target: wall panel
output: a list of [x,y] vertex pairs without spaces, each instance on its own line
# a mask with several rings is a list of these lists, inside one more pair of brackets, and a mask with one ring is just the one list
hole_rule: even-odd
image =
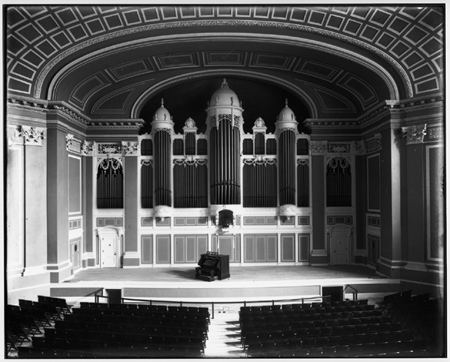
[[244,234],[244,262],[252,263],[255,262],[259,263],[264,262],[277,262],[277,235]]
[[174,235],[174,263],[196,263],[200,260],[200,255],[207,251],[207,235]]
[[169,264],[171,260],[170,259],[171,252],[170,239],[170,235],[157,235],[156,238],[156,264]]
[[69,175],[68,179],[69,183],[69,214],[81,213],[81,158],[69,155],[68,160],[69,166],[68,164]]
[[141,238],[141,264],[152,264],[153,262],[153,236],[151,235],[142,235]]
[[310,234],[306,233],[301,233],[303,234],[298,234],[298,261],[302,262],[306,262],[309,261],[310,251]]
[[281,261],[284,262],[294,262],[295,260],[295,235],[293,234],[282,234],[280,239],[281,245]]

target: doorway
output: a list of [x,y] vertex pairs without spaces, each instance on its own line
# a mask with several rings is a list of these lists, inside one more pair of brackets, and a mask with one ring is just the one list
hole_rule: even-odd
[[81,266],[81,257],[80,248],[81,238],[77,238],[79,239],[71,240],[70,243],[70,260],[72,264],[72,273],[79,269]]
[[108,227],[104,228],[98,229],[99,243],[100,268],[113,267],[120,267],[120,240],[118,231],[114,228],[109,228]]
[[347,225],[337,225],[332,228],[330,232],[330,264],[334,265],[343,264],[349,264],[349,245],[351,245],[351,241],[352,227]]

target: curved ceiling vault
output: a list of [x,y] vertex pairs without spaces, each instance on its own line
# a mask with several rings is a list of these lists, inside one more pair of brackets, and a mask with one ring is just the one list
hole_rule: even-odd
[[441,92],[443,45],[443,15],[441,7],[398,6],[320,7],[247,6],[193,7],[186,6],[170,7],[139,6],[129,7],[99,6],[12,6],[7,8],[7,47],[8,93],[10,97],[21,96],[64,101],[91,118],[137,118],[147,102],[167,88],[208,78],[225,76],[264,82],[271,86],[276,85],[301,99],[310,117],[357,117],[388,99],[402,99],[432,95]]

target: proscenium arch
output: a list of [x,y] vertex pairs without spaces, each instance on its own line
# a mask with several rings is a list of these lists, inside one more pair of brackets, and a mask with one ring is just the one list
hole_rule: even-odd
[[[344,47],[340,47],[324,42],[315,40],[284,35],[274,34],[242,33],[190,33],[188,34],[176,34],[143,38],[130,41],[100,49],[94,51],[78,58],[59,69],[50,81],[46,94],[48,100],[56,99],[55,88],[62,78],[76,68],[85,64],[95,58],[105,57],[105,54],[113,56],[115,52],[123,51],[125,49],[131,50],[135,47],[140,47],[147,42],[150,46],[170,43],[194,41],[206,41],[209,39],[212,41],[222,40],[227,41],[235,41],[239,40],[246,41],[274,42],[276,44],[281,44],[293,46],[302,46],[317,50],[334,54],[343,58],[360,64],[376,73],[384,82],[389,90],[390,95],[390,99],[400,99],[400,94],[398,86],[393,77],[387,70],[371,59]],[[50,71],[49,65],[55,63],[56,60],[52,60],[45,66],[36,78],[36,88],[35,97],[40,98],[42,91],[42,87],[46,77]],[[388,56],[391,64],[394,64],[398,74],[405,83],[405,89],[410,97],[412,94],[412,87],[408,79],[402,76],[404,70],[395,60]],[[82,43],[77,46],[69,49],[64,52],[57,57],[58,61],[63,61],[65,53],[68,56],[82,48]],[[378,54],[375,48],[374,53]],[[92,44],[93,39],[89,40]]]
[[213,76],[220,76],[224,77],[229,76],[242,76],[248,79],[255,79],[276,85],[293,93],[306,103],[309,112],[312,118],[317,118],[319,113],[316,104],[306,92],[298,86],[292,83],[274,76],[248,70],[224,68],[225,69],[213,69],[201,71],[196,71],[172,77],[159,82],[146,90],[134,103],[131,109],[130,119],[140,118],[140,113],[145,104],[156,94],[162,90],[189,80]]

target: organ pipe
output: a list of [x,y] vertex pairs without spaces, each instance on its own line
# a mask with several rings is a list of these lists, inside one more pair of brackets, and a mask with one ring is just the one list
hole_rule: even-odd
[[219,127],[212,128],[210,135],[210,156],[211,163],[210,167],[211,199],[211,204],[240,204],[240,132],[238,128],[233,126],[230,117],[226,117],[219,122]]
[[240,158],[242,123],[242,109],[237,95],[228,86],[226,80],[224,80],[221,87],[212,95],[207,112],[207,117],[209,137],[209,143],[210,155],[209,159],[210,165],[210,192],[211,204],[240,204]]
[[160,206],[166,206],[171,207],[172,202],[171,191],[171,186],[172,182],[171,175],[172,174],[171,170],[172,166],[171,159],[172,144],[171,140],[173,131],[173,122],[170,114],[164,106],[163,100],[161,100],[161,106],[156,112],[153,118],[152,127],[154,154],[154,180],[155,194],[154,201],[155,207]]
[[280,161],[279,174],[279,180],[280,186],[279,191],[280,201],[280,205],[295,204],[295,137],[295,132],[291,130],[284,130],[279,137],[279,151],[278,156]]
[[[286,100],[285,106],[279,114],[276,123],[276,127],[278,138],[278,150],[279,172],[279,203],[280,207],[284,205],[295,205],[295,186],[296,152],[295,154],[297,128],[298,123],[292,110],[289,108]],[[286,217],[290,215],[282,215]]]

